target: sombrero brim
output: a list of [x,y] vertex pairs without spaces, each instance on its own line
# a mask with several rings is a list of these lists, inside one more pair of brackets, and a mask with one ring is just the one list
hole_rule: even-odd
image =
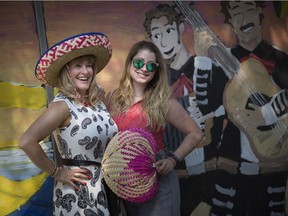
[[156,143],[152,134],[142,129],[131,129],[118,132],[110,141],[104,154],[102,164],[102,168],[103,176],[107,184],[114,193],[125,200],[132,202],[144,202],[150,199],[155,195],[158,186],[157,180],[156,169],[154,168],[156,151]]
[[63,40],[51,47],[41,56],[36,65],[35,71],[35,75],[42,83],[50,85],[57,88],[59,80],[59,75],[60,71],[67,63],[75,58],[85,55],[94,55],[96,58],[96,73],[98,73],[106,66],[110,59],[112,54],[112,46],[107,36],[102,33],[94,32],[87,33],[76,35]]

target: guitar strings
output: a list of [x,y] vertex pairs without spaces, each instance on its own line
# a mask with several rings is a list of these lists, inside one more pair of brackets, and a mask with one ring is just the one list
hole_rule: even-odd
[[[188,19],[188,20],[192,25],[194,27],[198,27],[202,31],[208,31],[213,37],[217,45],[216,47],[211,47],[213,48],[212,53],[215,60],[217,62],[223,67],[224,65],[224,70],[230,79],[236,77],[238,82],[244,84],[250,93],[257,92],[254,85],[251,84],[245,73],[242,72],[239,61],[229,53],[227,56],[227,49],[222,43],[214,34],[209,28],[198,13],[194,9],[194,14],[189,6],[185,7],[186,4],[177,1],[176,2],[183,13]],[[285,133],[286,129],[285,124],[281,121],[277,121],[275,125],[275,129],[276,133],[280,136]],[[251,101],[255,104],[265,105],[266,101],[262,94],[253,94],[256,96],[251,97]],[[241,72],[235,73],[240,70]],[[233,73],[233,76],[229,75]],[[195,15],[195,19],[194,16],[192,16]],[[211,50],[210,53],[211,55]]]
[[[225,73],[229,79],[233,79],[233,78],[241,84],[245,85],[246,88],[251,94],[254,93],[252,97],[251,96],[251,101],[255,104],[259,104],[262,106],[266,104],[266,100],[262,94],[254,94],[257,92],[254,85],[250,82],[247,76],[240,67],[240,62],[228,51],[226,47],[210,29],[203,20],[196,10],[195,10],[190,7],[185,3],[176,0],[175,2],[176,4],[192,26],[193,28],[197,28],[201,31],[205,31],[209,33],[213,37],[213,41],[216,42],[216,46],[212,46],[208,51],[212,58],[220,65],[221,65]],[[277,121],[275,125],[275,130],[278,136],[282,136],[283,134],[287,133],[287,129],[282,121]]]
[[[176,1],[183,13],[188,19],[194,28],[197,27],[201,31],[206,31],[213,36],[214,41],[216,42],[217,46],[213,46],[210,48],[215,50],[210,51],[209,54],[211,54],[214,60],[220,64],[223,68],[225,70],[226,74],[230,79],[235,78],[236,75],[244,84],[248,80],[244,73],[236,73],[240,68],[240,64],[238,60],[228,52],[226,48],[222,43],[214,34],[205,23],[197,12],[198,11],[188,12],[192,9],[186,4],[181,2]],[[255,97],[252,97],[252,99],[256,103],[255,99],[256,97],[258,103],[264,106],[265,100],[263,97],[259,96]],[[256,90],[252,84],[248,83],[247,88],[250,92],[256,92]],[[184,6],[186,5],[187,7]]]

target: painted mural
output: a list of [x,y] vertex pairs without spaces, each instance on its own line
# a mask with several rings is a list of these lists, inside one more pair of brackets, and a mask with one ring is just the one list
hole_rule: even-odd
[[[0,61],[1,68],[0,77],[0,215],[52,215],[52,195],[53,179],[33,165],[22,151],[18,147],[18,141],[21,135],[27,128],[45,109],[47,105],[47,95],[45,89],[34,76],[34,67],[40,55],[39,38],[35,15],[34,1],[26,1],[12,2],[5,1],[0,3],[1,22],[0,45],[2,51]],[[107,92],[117,87],[127,53],[131,45],[142,39],[152,40],[161,50],[171,70],[177,70],[187,62],[184,56],[193,56],[197,53],[194,48],[194,30],[183,14],[180,18],[179,27],[180,31],[166,41],[169,47],[174,45],[180,49],[175,51],[175,58],[165,57],[165,49],[161,47],[162,40],[156,38],[154,32],[150,32],[145,20],[149,19],[148,11],[152,17],[162,18],[164,12],[153,14],[154,10],[161,5],[167,4],[179,13],[179,9],[175,9],[174,2],[167,1],[43,1],[42,5],[45,22],[45,39],[50,46],[64,38],[85,32],[96,31],[103,32],[110,38],[113,48],[112,59],[103,71],[97,76],[97,80]],[[288,50],[288,2],[279,2],[265,1],[265,7],[260,7],[263,13],[262,28],[262,38],[287,54]],[[229,48],[236,47],[239,39],[221,11],[221,5],[219,1],[196,1],[190,6],[198,11],[205,22],[218,38]],[[193,184],[205,181],[207,177],[187,179],[182,171],[186,169],[191,176],[198,174],[193,167],[204,161],[203,146],[185,159],[185,164],[178,169],[184,190]],[[199,197],[186,196],[182,198],[187,201],[183,207],[187,215],[206,215],[210,207],[209,202],[198,188],[192,188],[189,193],[199,193]],[[188,86],[190,81],[181,77],[180,81],[171,84],[183,98],[187,95],[188,107],[195,108],[195,99],[193,93],[193,85]],[[53,160],[54,155],[50,137],[39,143]],[[166,29],[161,20],[151,24],[163,26],[155,33],[170,35],[170,29]],[[199,124],[204,131],[211,119],[199,117]],[[197,212],[197,206],[206,203],[201,213]],[[203,114],[210,114],[206,109],[202,109]],[[180,91],[180,86],[184,84],[185,88]],[[217,106],[214,111],[222,112]],[[169,148],[173,149],[173,145],[166,144]],[[213,162],[213,156],[208,158]],[[208,175],[214,175],[211,171]],[[181,38],[180,43],[176,40]]]

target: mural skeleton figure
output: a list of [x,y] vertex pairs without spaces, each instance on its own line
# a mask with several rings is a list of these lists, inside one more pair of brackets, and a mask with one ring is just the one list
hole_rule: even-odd
[[[218,166],[215,188],[212,201],[211,215],[267,215],[276,214],[285,215],[285,189],[287,178],[287,132],[278,128],[277,124],[285,124],[287,129],[287,93],[288,81],[286,72],[288,69],[287,65],[288,55],[262,40],[261,27],[263,16],[262,9],[265,5],[261,2],[221,2],[221,6],[227,22],[231,25],[238,37],[239,43],[236,47],[232,48],[231,52],[241,64],[240,68],[233,65],[235,61],[232,57],[232,64],[225,65],[221,59],[217,58],[217,53],[213,53],[221,44],[214,38],[214,44],[210,42],[212,56],[223,67],[227,75],[230,66],[233,73],[223,92],[224,103],[227,114],[228,123],[223,132],[221,143],[218,150],[219,157],[217,162]],[[183,3],[182,8],[188,18],[195,17]],[[261,83],[256,82],[255,76],[259,76],[260,73]],[[247,196],[251,190],[255,191],[253,196]],[[219,55],[226,55],[218,49]],[[267,138],[256,140],[261,136],[265,136]],[[264,134],[268,131],[270,137]],[[270,192],[276,192],[277,196]]]
[[[211,63],[203,64],[203,57],[193,56],[184,45],[182,38],[184,31],[183,15],[180,14],[175,5],[163,4],[159,4],[156,8],[146,13],[146,17],[144,25],[146,32],[152,41],[159,48],[167,63],[170,82],[175,98],[177,98],[198,124],[205,133],[205,137],[200,144],[197,149],[193,150],[185,159],[185,162],[178,166],[178,171],[181,194],[181,215],[190,215],[200,202],[205,202],[210,204],[212,198],[213,184],[213,176],[216,169],[216,148],[221,137],[224,113],[222,102],[222,98],[213,93],[213,89],[221,87],[215,81],[212,86],[209,81],[214,79],[215,74],[223,74],[223,80],[227,79],[223,72],[221,73],[222,69]],[[170,125],[167,125],[165,135],[165,144],[167,148],[173,149],[181,142],[183,135],[177,130]],[[204,35],[196,29],[194,29],[194,37],[204,40],[211,40],[209,35]],[[202,53],[201,44],[195,44],[194,47],[198,47],[197,52]],[[213,133],[214,140],[210,140]],[[197,43],[201,40],[195,39]],[[225,85],[222,85],[223,90]]]

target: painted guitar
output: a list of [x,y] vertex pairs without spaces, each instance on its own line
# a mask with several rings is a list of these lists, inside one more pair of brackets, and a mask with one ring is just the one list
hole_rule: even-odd
[[185,16],[192,26],[208,33],[212,36],[217,45],[209,48],[209,56],[221,66],[230,80],[227,84],[223,95],[224,105],[227,111],[229,119],[242,130],[248,139],[254,152],[259,159],[264,162],[268,161],[280,162],[287,161],[288,155],[288,115],[287,113],[276,121],[270,124],[265,123],[264,117],[262,113],[261,108],[268,103],[275,94],[281,91],[271,80],[266,69],[261,62],[253,58],[251,58],[241,63],[229,52],[225,46],[209,28],[198,13],[184,2],[178,1],[174,1],[180,10]]

